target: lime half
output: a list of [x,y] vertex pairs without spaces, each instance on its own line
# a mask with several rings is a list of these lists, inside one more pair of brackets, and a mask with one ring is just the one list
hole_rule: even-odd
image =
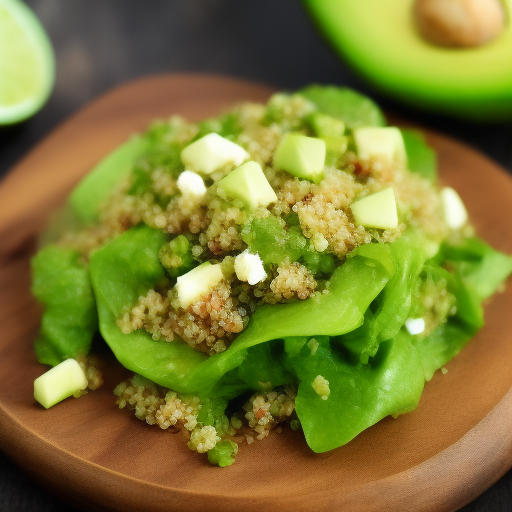
[[42,26],[31,10],[20,0],[0,0],[0,125],[16,123],[29,117],[39,110],[48,98],[54,83],[55,69],[53,49],[47,36]]

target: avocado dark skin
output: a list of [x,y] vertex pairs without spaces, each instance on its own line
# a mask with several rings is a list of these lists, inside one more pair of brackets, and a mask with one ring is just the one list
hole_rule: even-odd
[[414,12],[415,0],[303,0],[304,4],[318,27],[331,43],[335,49],[354,70],[380,92],[396,100],[421,109],[472,121],[512,121],[512,0],[502,0],[504,15],[503,29],[491,40],[475,46],[446,46],[429,41],[422,33]]

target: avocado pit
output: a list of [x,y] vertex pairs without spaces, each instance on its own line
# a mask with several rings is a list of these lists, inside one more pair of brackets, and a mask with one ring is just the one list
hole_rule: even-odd
[[501,34],[505,27],[505,13],[500,0],[416,0],[414,7],[414,16],[418,30],[427,41],[441,46],[462,47],[474,47],[486,44],[493,40]]

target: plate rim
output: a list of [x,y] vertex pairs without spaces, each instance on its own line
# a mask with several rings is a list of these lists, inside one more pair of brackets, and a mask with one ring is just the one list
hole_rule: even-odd
[[[25,449],[37,442],[36,438],[45,445],[46,450],[56,449],[60,452],[60,456],[78,460],[91,470],[98,472],[98,476],[101,480],[101,472],[106,471],[116,477],[136,482],[140,484],[168,492],[189,496],[190,494],[197,495],[188,490],[178,489],[139,479],[111,469],[81,457],[45,439],[40,435],[26,427],[10,414],[0,402],[0,433],[0,444],[4,452],[14,459],[32,475],[39,479],[41,475],[33,472],[25,463],[25,454],[16,454],[14,450],[20,448],[8,443],[7,433],[13,422],[17,424],[18,428],[30,433],[32,437],[26,437]],[[258,85],[258,82],[237,79],[215,75],[195,73],[193,74],[161,75],[152,75],[134,80],[121,85],[110,90],[91,101],[55,128],[38,144],[28,153],[31,154],[37,148],[44,144],[50,136],[54,137],[70,123],[93,105],[107,100],[111,95],[115,95],[121,90],[136,84],[140,85],[149,80],[153,80],[157,77],[167,79],[171,78],[200,79],[212,76],[219,80],[237,81],[244,84]],[[479,427],[483,429],[482,423],[505,407],[509,407],[512,403],[512,388],[505,395],[495,407],[458,441],[438,454],[448,452],[461,442],[469,434]],[[508,461],[508,465],[501,466],[502,472],[493,475],[494,480],[485,482],[485,487],[480,488],[478,492],[463,502],[457,502],[458,508],[473,499],[512,467],[512,458]],[[428,459],[408,470],[383,479],[372,481],[372,485],[392,479],[399,475],[403,475],[423,466],[432,459]],[[508,173],[486,156],[462,144],[466,150],[470,149],[492,162],[495,168],[509,177]],[[8,175],[15,173],[17,168],[25,161],[24,157],[9,171]],[[225,496],[221,497],[223,501],[231,498],[239,503],[242,496]],[[512,433],[503,438],[503,442],[508,442],[512,448]],[[461,144],[455,139],[442,135],[443,138]],[[4,188],[5,178],[0,183],[0,192]],[[3,263],[0,253],[0,265]]]

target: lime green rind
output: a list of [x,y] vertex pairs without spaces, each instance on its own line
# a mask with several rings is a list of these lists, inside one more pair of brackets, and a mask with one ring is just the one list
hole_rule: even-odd
[[[55,61],[53,49],[49,39],[44,29],[35,15],[24,3],[18,0],[0,0],[0,48],[4,48],[0,53],[0,69],[5,73],[7,69],[12,71],[13,65],[2,59],[9,50],[13,54],[9,39],[10,33],[5,23],[1,24],[1,21],[10,18],[14,20],[23,31],[27,42],[32,48],[35,53],[35,58],[40,66],[40,72],[39,83],[34,84],[34,90],[30,96],[14,104],[6,105],[0,104],[0,125],[6,125],[20,122],[30,117],[43,107],[49,97],[55,81]],[[20,74],[20,80],[24,79],[29,73],[15,65]],[[5,83],[0,83],[0,88],[9,87]]]
[[[338,52],[354,70],[371,83],[375,88],[401,102],[428,110],[476,121],[500,121],[512,119],[512,25],[510,21],[502,35],[490,44],[474,49],[457,49],[437,47],[427,43],[417,34],[410,18],[413,0],[392,1],[366,0],[362,9],[360,0],[302,0],[320,29]],[[512,3],[508,0],[506,4],[509,13]]]

